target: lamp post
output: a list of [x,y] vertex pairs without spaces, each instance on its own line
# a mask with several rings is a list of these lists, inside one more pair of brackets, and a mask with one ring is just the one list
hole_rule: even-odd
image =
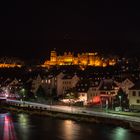
[[112,96],[112,111],[114,108],[114,100]]
[[72,112],[72,92],[70,92],[69,94],[68,92],[69,104],[71,110],[71,114]]
[[108,99],[106,99],[106,112],[108,109]]
[[50,86],[50,109],[51,111],[52,99],[52,90]]
[[21,97],[20,101],[22,106],[24,106],[24,102],[25,94],[25,89],[23,87],[20,91],[20,95]]
[[103,109],[103,100],[102,96],[100,100],[101,110]]
[[25,96],[25,89],[23,87],[20,91],[22,102],[24,100]]
[[122,97],[120,96],[119,95],[120,105],[120,109],[121,107],[121,101]]

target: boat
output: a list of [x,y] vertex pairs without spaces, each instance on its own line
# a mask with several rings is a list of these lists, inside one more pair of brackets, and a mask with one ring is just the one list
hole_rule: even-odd
[[129,124],[132,131],[136,132],[140,132],[140,123],[138,122],[130,122]]

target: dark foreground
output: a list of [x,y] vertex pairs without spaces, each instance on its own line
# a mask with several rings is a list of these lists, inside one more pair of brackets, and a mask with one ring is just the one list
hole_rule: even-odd
[[90,123],[77,122],[69,120],[62,120],[49,117],[42,117],[24,114],[20,113],[21,114],[17,114],[3,113],[4,114],[0,114],[0,140],[91,140],[95,139],[102,140],[102,139],[107,140],[136,140],[140,139],[140,134],[132,132],[131,130],[120,127],[103,125],[98,124]]

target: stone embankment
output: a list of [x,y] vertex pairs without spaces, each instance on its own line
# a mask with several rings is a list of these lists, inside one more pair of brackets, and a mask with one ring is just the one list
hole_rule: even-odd
[[112,118],[94,115],[87,114],[85,111],[81,112],[82,113],[67,112],[56,110],[50,109],[52,108],[47,108],[31,106],[27,106],[19,104],[7,103],[4,104],[0,106],[2,107],[0,108],[5,109],[11,112],[23,113],[27,113],[31,115],[47,116],[52,117],[64,119],[69,119],[77,121],[81,121],[93,123],[98,123],[114,125],[125,127],[129,128],[129,122],[125,120],[121,120]]

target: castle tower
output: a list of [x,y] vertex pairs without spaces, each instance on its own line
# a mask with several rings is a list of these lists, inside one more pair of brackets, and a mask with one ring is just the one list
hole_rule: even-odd
[[52,62],[56,62],[57,59],[57,55],[56,51],[51,51],[50,60]]

